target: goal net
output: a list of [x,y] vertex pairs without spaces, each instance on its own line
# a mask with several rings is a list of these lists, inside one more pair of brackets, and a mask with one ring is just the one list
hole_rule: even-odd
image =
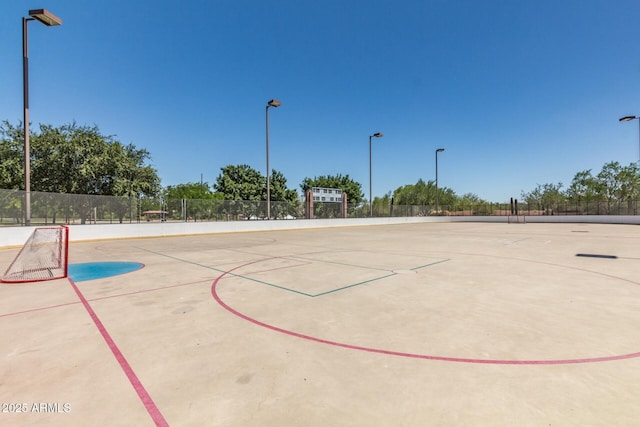
[[50,280],[67,277],[68,263],[68,227],[64,226],[56,227],[39,227],[35,229],[1,279],[1,282],[14,283]]

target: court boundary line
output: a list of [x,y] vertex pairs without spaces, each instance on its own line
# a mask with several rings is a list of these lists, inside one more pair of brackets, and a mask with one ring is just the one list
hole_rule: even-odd
[[168,427],[169,425],[131,366],[109,333],[104,325],[91,306],[75,283],[71,278],[67,278],[71,286],[94,323],[94,324],[103,338],[129,381],[149,414],[156,425],[160,427]]
[[[190,264],[222,273],[229,274],[233,277],[239,278],[282,290],[313,298],[322,296],[365,284],[384,279],[399,274],[391,270],[345,263],[320,260],[309,258],[298,257],[294,255],[290,256],[264,257],[261,259],[248,262],[245,266],[252,265],[276,259],[295,260],[299,259],[321,263],[334,264],[371,270],[377,270],[389,272],[387,275],[376,277],[352,284],[350,284],[318,293],[312,294],[268,282],[242,274],[232,273],[237,267],[230,270],[223,270],[218,268],[179,258],[174,256],[143,248],[136,248],[146,252],[165,257],[181,262]],[[414,271],[434,265],[450,261],[447,257],[446,259],[440,259],[430,263],[409,269]],[[288,268],[297,267],[305,264],[300,264],[292,266],[280,267],[272,269],[255,271],[244,274],[255,274],[270,271]],[[348,251],[351,252],[359,252],[357,251]]]
[[253,261],[236,267],[228,272],[223,273],[212,282],[211,289],[212,297],[220,306],[232,314],[251,323],[276,332],[314,342],[348,349],[380,354],[384,355],[427,360],[450,362],[478,364],[509,365],[529,366],[534,365],[561,365],[595,363],[631,359],[640,357],[640,352],[609,356],[587,358],[532,360],[488,359],[441,356],[403,352],[360,346],[316,337],[285,329],[266,323],[244,314],[225,303],[217,292],[217,284],[228,274],[234,275],[233,271],[261,261]]

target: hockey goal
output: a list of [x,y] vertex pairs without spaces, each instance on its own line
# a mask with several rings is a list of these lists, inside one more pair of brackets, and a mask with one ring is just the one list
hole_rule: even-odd
[[35,229],[1,279],[2,282],[11,283],[31,282],[57,279],[67,277],[68,267],[68,227],[63,226],[55,227],[39,227]]

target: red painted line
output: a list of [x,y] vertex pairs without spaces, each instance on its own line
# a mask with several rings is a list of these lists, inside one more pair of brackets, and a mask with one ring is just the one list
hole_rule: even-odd
[[69,282],[92,319],[97,328],[109,347],[127,377],[144,405],[147,411],[157,426],[169,426],[169,425],[138,378],[126,359],[88,302],[72,279],[68,278]]
[[115,298],[126,296],[130,296],[169,289],[180,287],[187,286],[208,282],[206,279],[192,282],[183,283],[161,287],[152,288],[111,295],[108,296],[91,298],[89,301],[96,301]]
[[[124,293],[121,293],[107,296],[88,299],[87,301],[97,301],[114,298],[158,291],[179,287],[192,285],[200,283],[204,283],[210,281],[208,280],[201,280],[193,282],[183,283],[173,285],[169,285],[164,287],[159,287]],[[15,312],[0,314],[0,318],[5,317],[47,310],[72,305],[80,304],[82,302],[70,302],[54,305],[41,307]]]
[[15,312],[10,313],[0,314],[0,318],[5,317],[23,314],[40,311],[61,307],[72,305],[79,304],[79,302],[68,302],[70,303],[65,303],[56,305],[41,307]]
[[214,280],[211,290],[213,298],[225,309],[231,313],[241,318],[259,326],[281,333],[303,339],[315,342],[354,350],[363,351],[401,357],[420,359],[452,362],[482,364],[513,365],[553,365],[572,364],[593,363],[628,359],[640,357],[640,352],[626,354],[601,357],[568,359],[532,360],[478,359],[480,358],[465,358],[409,353],[366,347],[324,339],[303,334],[271,325],[248,316],[236,310],[225,303],[220,297],[217,292],[217,286],[222,278],[233,271],[262,261],[255,261],[234,268],[222,274]]

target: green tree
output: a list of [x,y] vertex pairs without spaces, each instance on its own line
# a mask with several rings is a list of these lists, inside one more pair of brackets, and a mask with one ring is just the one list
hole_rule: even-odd
[[126,146],[116,143],[111,145],[111,149],[116,152],[115,162],[112,158],[110,165],[114,177],[110,187],[113,195],[120,196],[126,195],[141,194],[148,197],[155,197],[159,195],[160,191],[160,180],[155,169],[144,163],[150,159],[150,153],[145,149],[138,149],[132,143]]
[[424,180],[420,179],[414,184],[409,184],[396,189],[393,194],[395,204],[399,205],[414,206],[425,206],[433,204],[435,205],[435,185],[434,181],[429,181],[427,184]]
[[597,199],[599,191],[598,186],[598,180],[592,175],[591,170],[584,170],[577,173],[574,177],[566,192],[567,198],[572,202],[589,202]]
[[[160,180],[155,169],[145,163],[151,158],[147,149],[138,149],[132,144],[124,145],[111,136],[102,135],[97,126],[80,126],[74,123],[61,126],[39,125],[39,131],[32,132],[30,153],[31,177],[31,191],[36,192],[120,196],[143,198],[154,198],[159,195]],[[0,187],[11,189],[24,189],[24,178],[23,152],[24,134],[21,126],[13,126],[5,121],[0,128],[0,154],[2,158],[0,169]],[[33,211],[38,211],[38,203],[46,203],[47,215],[52,215],[55,223],[56,211],[63,209],[68,212],[69,202],[60,207],[61,198],[33,197]],[[77,198],[75,205],[81,210],[80,215],[84,223],[90,208],[100,209],[98,200],[87,197]],[[108,208],[115,210],[121,221],[125,212],[133,212],[131,200],[122,200],[118,199]]]
[[[167,186],[163,192],[164,205],[170,217],[179,218],[184,214],[185,219],[191,218],[195,220],[209,218],[217,214],[222,205],[223,194],[217,193],[213,193],[208,183],[188,183],[171,186]],[[184,199],[187,205],[182,204]],[[183,207],[187,210],[183,213]]]
[[621,190],[622,184],[620,180],[621,167],[618,162],[610,162],[605,164],[597,176],[598,188],[598,193],[607,203],[607,210],[609,210],[612,203],[618,199]]
[[482,204],[487,202],[474,193],[467,193],[460,197],[458,201],[462,206],[472,206]]
[[471,210],[473,215],[492,215],[491,207],[490,203],[484,200],[474,193],[465,193],[462,197],[458,197],[455,202],[455,210],[467,211]]
[[267,179],[249,165],[243,164],[241,165],[229,165],[221,168],[221,172],[218,176],[214,185],[214,189],[219,193],[223,195],[225,200],[259,201],[266,198],[265,189]]
[[24,161],[23,132],[6,121],[3,121],[0,125],[0,188],[5,189],[20,189],[24,190]]
[[542,185],[538,184],[535,189],[529,192],[522,192],[522,196],[531,209],[532,206],[539,210],[543,210],[548,214],[552,214],[559,209],[559,208],[566,200],[566,196],[561,190],[564,184],[560,183],[556,184],[551,183],[547,183]]
[[217,178],[214,187],[217,193],[221,194],[226,201],[231,201],[226,204],[222,213],[234,216],[241,216],[248,219],[259,215],[264,218],[267,209],[261,207],[259,202],[265,198],[266,194],[266,179],[259,172],[248,165],[243,164],[241,165],[228,165],[222,168],[220,173]]
[[[31,156],[31,191],[80,194],[113,195],[119,196],[132,195],[158,196],[160,180],[155,169],[145,163],[151,157],[147,150],[137,148],[132,144],[125,146],[111,136],[102,135],[97,126],[80,126],[74,123],[61,126],[40,125],[40,132],[32,132],[30,152]],[[0,187],[11,189],[24,189],[23,177],[24,167],[22,160],[24,156],[23,146],[24,136],[21,126],[15,127],[5,121],[0,128],[0,153],[2,160],[0,170]]]
[[[403,186],[396,189],[393,194],[394,200],[394,204],[398,205],[417,206],[428,206],[435,205],[436,193],[435,181],[430,180],[426,182],[420,178],[416,183]],[[446,187],[440,187],[438,190],[438,200],[440,205],[444,207],[452,206],[457,202],[457,197],[454,191]]]
[[313,179],[306,177],[300,185],[304,195],[313,187],[333,188],[341,190],[347,194],[347,202],[350,204],[357,205],[363,202],[364,196],[360,183],[356,182],[347,175],[339,174],[335,176],[331,175],[315,177]]
[[619,175],[621,183],[619,196],[619,200],[637,200],[640,196],[640,171],[636,163],[632,163],[622,168]]
[[[256,170],[247,165],[242,165],[229,165],[222,168],[214,186],[217,193],[222,195],[225,200],[239,202],[229,204],[229,213],[236,215],[242,215],[248,218],[255,216],[266,217],[266,203],[259,203],[267,200],[266,187],[266,178]],[[294,214],[299,202],[297,192],[286,187],[286,179],[282,173],[273,169],[270,178],[270,199],[272,203],[272,217],[283,217],[288,214]]]
[[[180,184],[173,186],[167,186],[164,191],[164,195],[165,199],[214,199],[214,194],[207,183],[188,183],[184,184]],[[220,193],[218,197],[223,198]]]
[[[289,189],[287,186],[287,181],[282,173],[274,169],[270,177],[270,193],[272,201],[293,202],[297,202],[299,199],[297,191],[294,189]],[[266,199],[266,192],[265,194],[265,201]]]
[[392,214],[391,206],[392,200],[392,194],[393,193],[389,192],[382,197],[383,198],[378,197],[374,197],[373,204],[373,208],[374,216],[391,216]]
[[447,187],[438,188],[438,198],[439,206],[441,210],[454,210],[458,200],[458,197],[455,192],[451,189]]
[[619,163],[614,161],[605,164],[596,177],[598,194],[607,204],[607,212],[611,210],[613,204],[618,204],[624,201],[638,196],[640,185],[640,179],[637,165],[633,163],[623,168]]
[[[298,192],[294,189],[289,189],[287,186],[287,181],[282,173],[274,169],[270,177],[270,194],[272,203],[271,206],[271,213],[274,218],[284,218],[288,216],[297,216],[300,203]],[[266,191],[265,193],[265,201],[266,199]]]

